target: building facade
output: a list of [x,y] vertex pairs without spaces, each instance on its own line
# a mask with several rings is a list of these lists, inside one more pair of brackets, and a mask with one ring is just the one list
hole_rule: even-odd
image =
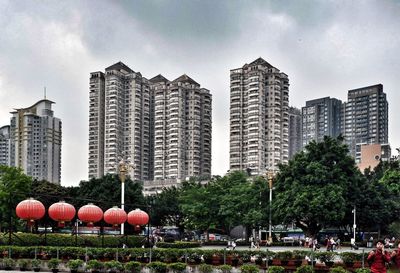
[[318,142],[322,141],[325,136],[336,137],[340,135],[341,131],[341,120],[342,102],[334,98],[326,97],[323,98],[307,101],[305,107],[302,107],[302,147],[306,146],[310,141],[314,140]]
[[10,152],[11,148],[10,131],[10,127],[11,126],[7,125],[6,126],[0,127],[0,165],[4,165],[9,166],[11,165],[11,161]]
[[289,137],[289,80],[287,75],[271,65],[263,59],[260,58],[249,64],[245,64],[242,68],[234,69],[230,71],[230,170],[248,170],[251,174],[258,175],[265,174],[265,170],[276,170],[278,163],[288,163]]
[[289,159],[292,159],[294,155],[302,149],[302,119],[301,110],[297,108],[293,107],[290,107],[289,110]]
[[89,138],[89,178],[102,176],[107,173],[117,173],[117,164],[121,158],[128,159],[133,165],[131,176],[140,181],[169,180],[175,183],[193,176],[199,177],[204,176],[210,177],[211,173],[211,94],[192,79],[185,74],[172,82],[160,75],[149,80],[143,77],[139,72],[135,72],[121,62],[106,68],[105,73],[99,72],[93,72],[90,77]]
[[348,91],[348,100],[344,107],[343,116],[343,131],[346,143],[348,144],[351,154],[356,160],[357,164],[360,162],[361,154],[361,146],[365,144],[388,144],[388,104],[385,93],[383,91],[383,84],[378,84]]
[[32,106],[27,108],[16,109],[12,113],[10,128],[10,165],[22,168],[25,174],[39,180],[46,180],[56,184],[60,184],[61,176],[61,147],[62,127],[61,120],[55,117],[51,107],[54,102],[45,99],[38,102]]

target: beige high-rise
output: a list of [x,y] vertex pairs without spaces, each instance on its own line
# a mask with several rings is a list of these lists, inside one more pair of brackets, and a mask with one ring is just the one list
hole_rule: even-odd
[[271,65],[262,58],[259,58],[250,64],[246,64],[241,68],[230,70],[230,170],[245,170],[250,171],[254,175],[264,175],[266,170],[277,170],[278,163],[288,163],[288,146],[289,135],[288,131],[289,121],[289,80],[287,75]]
[[115,173],[120,158],[128,159],[133,165],[134,179],[144,181],[166,181],[174,183],[182,181],[190,177],[210,177],[211,173],[211,93],[185,74],[171,82],[160,75],[148,80],[139,73],[132,70],[120,62],[107,68],[105,73],[99,72],[91,73],[90,83],[89,132],[89,177],[100,177],[107,173]]

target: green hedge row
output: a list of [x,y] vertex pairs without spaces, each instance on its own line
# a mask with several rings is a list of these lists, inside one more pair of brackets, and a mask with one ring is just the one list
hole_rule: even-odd
[[197,248],[201,246],[200,242],[185,242],[181,241],[183,242],[176,242],[172,243],[164,242],[159,242],[157,243],[157,247],[162,248],[174,248],[178,249],[191,248]]
[[[114,236],[110,235],[100,236],[91,235],[78,236],[66,234],[41,234],[19,233],[13,233],[12,238],[12,245],[19,246],[70,246],[93,247],[120,247],[124,244],[130,247],[141,247],[146,241],[146,237],[140,236]],[[8,245],[9,241],[9,234],[0,234],[0,245]]]

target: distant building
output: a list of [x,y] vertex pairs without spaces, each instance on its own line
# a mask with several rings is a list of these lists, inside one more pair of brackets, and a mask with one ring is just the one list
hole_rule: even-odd
[[348,91],[348,101],[345,106],[343,121],[344,134],[345,140],[349,147],[352,156],[355,157],[357,163],[360,163],[361,153],[361,146],[365,144],[388,144],[388,104],[385,92],[384,94],[382,84],[376,84],[378,85],[369,86]]
[[3,165],[10,166],[11,162],[9,161],[11,160],[10,155],[11,144],[10,139],[10,127],[9,125],[5,125],[7,126],[0,127],[0,165]]
[[211,94],[207,89],[201,88],[199,84],[185,74],[171,82],[160,74],[150,80],[143,77],[139,72],[135,72],[123,63],[119,62],[109,67],[104,72],[94,72],[90,74],[89,136],[89,178],[102,176],[107,173],[117,173],[117,163],[123,158],[129,160],[133,166],[131,175],[134,179],[144,181],[151,184],[155,180],[174,184],[192,177],[211,177]]
[[45,180],[56,184],[60,184],[61,176],[61,142],[62,130],[61,119],[54,117],[51,105],[55,102],[45,99],[38,102],[30,107],[17,109],[11,113],[12,115],[10,129],[10,165],[22,168],[25,174],[39,180]]
[[260,58],[240,68],[230,70],[230,170],[247,170],[253,174],[258,175],[265,174],[266,170],[276,170],[279,163],[287,163],[289,158],[289,81],[288,76],[261,58]]
[[364,145],[360,145],[360,159],[358,164],[357,165],[361,172],[364,172],[365,169],[370,168],[372,170],[378,165],[380,161],[382,161],[386,162],[390,160],[391,156],[391,150],[390,145],[386,144],[362,144]]
[[301,110],[297,108],[293,107],[290,107],[289,110],[289,159],[292,159],[294,155],[302,149],[302,121]]
[[340,135],[341,131],[341,120],[342,102],[338,99],[327,97],[311,100],[306,102],[306,106],[302,108],[302,145],[303,147],[313,140],[319,142],[324,140],[324,136],[336,137]]

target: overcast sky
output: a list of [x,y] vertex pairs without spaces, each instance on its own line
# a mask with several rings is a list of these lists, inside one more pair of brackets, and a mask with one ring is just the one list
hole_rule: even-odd
[[79,181],[87,179],[88,143],[88,122],[89,72],[102,71],[113,63],[121,61],[148,79],[160,73],[172,80],[186,73],[213,94],[213,112],[212,173],[222,175],[229,169],[229,71],[261,57],[288,75],[290,80],[289,104],[301,108],[307,100],[328,96],[346,100],[347,90],[375,84],[382,83],[389,102],[389,140],[393,150],[400,145],[400,125],[397,106],[400,97],[400,1],[393,0],[327,1],[215,1],[163,1],[36,1],[0,0],[0,126],[9,124],[10,112],[13,108],[28,107],[43,98],[43,86],[47,87],[47,98],[55,102],[53,110],[63,123],[62,156],[62,185],[78,185]]

